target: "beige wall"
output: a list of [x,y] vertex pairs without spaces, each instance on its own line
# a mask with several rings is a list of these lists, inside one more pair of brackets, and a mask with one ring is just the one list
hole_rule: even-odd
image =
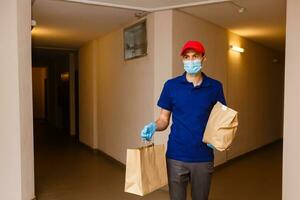
[[32,87],[31,64],[31,35],[30,31],[31,19],[31,4],[30,0],[10,0],[10,1],[0,1],[0,21],[1,27],[6,27],[1,29],[0,64],[1,69],[0,78],[1,83],[0,86],[1,95],[0,102],[0,158],[1,162],[0,169],[0,199],[17,200],[28,200],[34,198],[34,183],[33,140]]
[[97,148],[97,112],[96,91],[96,83],[95,85],[96,77],[95,79],[96,73],[96,64],[97,42],[93,41],[80,48],[79,54],[79,131],[80,141],[93,148]]
[[[280,53],[238,36],[232,33],[228,33],[228,45],[233,44],[244,47],[246,52],[242,54],[227,50],[228,62],[227,74],[228,78],[227,97],[229,105],[233,107],[239,111],[239,132],[232,148],[228,153],[228,159],[233,158],[279,139],[283,137],[283,116],[284,62],[284,54]],[[278,59],[277,63],[273,63],[273,59]]]
[[[183,73],[183,69],[181,59],[179,55],[180,49],[186,40],[199,40],[203,42],[207,51],[207,60],[203,69],[208,75],[222,82],[227,102],[229,106],[239,111],[239,125],[237,137],[231,149],[227,152],[215,152],[215,164],[217,165],[235,157],[269,143],[282,137],[283,109],[283,86],[284,68],[282,55],[279,53],[229,32],[221,27],[179,11],[174,11],[173,20],[173,77]],[[231,44],[239,45],[245,48],[245,53],[241,54],[228,50]],[[273,63],[273,58],[278,58],[281,63]]]
[[[86,54],[81,54],[81,59],[86,61],[81,68],[86,70],[85,74],[87,82],[82,84],[90,84],[97,79],[96,87],[97,117],[96,123],[98,127],[94,132],[98,137],[98,148],[111,156],[124,163],[127,148],[140,145],[139,133],[145,124],[155,119],[158,115],[159,109],[156,105],[164,82],[168,79],[183,73],[183,68],[179,54],[181,46],[188,40],[201,40],[206,46],[208,58],[203,70],[209,75],[221,81],[223,85],[228,104],[240,112],[240,124],[237,139],[229,152],[216,152],[215,164],[217,165],[282,137],[283,93],[283,65],[281,55],[256,43],[242,38],[224,29],[213,24],[178,11],[162,11],[153,13],[148,16],[148,56],[128,61],[123,61],[123,33],[121,29],[115,31],[90,43],[80,50]],[[229,44],[242,45],[247,51],[243,54],[235,53],[229,50]],[[156,134],[154,139],[156,143],[166,143],[169,130],[161,134]],[[84,98],[91,101],[94,87],[90,85]],[[278,58],[282,63],[273,63],[273,58]],[[88,134],[88,129],[80,132],[81,135]],[[91,65],[96,71],[96,78],[92,72]],[[91,114],[84,119],[93,120]],[[95,65],[95,56],[97,60]],[[89,106],[94,104],[90,102]],[[272,81],[276,78],[276,82]]]
[[139,133],[143,125],[153,120],[153,110],[154,72],[153,67],[154,63],[153,40],[153,33],[154,21],[153,14],[147,17],[148,55],[140,58],[126,61],[123,58],[123,29],[117,30],[97,40],[98,47],[97,56],[98,60],[97,71],[97,85],[98,107],[99,118],[98,119],[98,148],[121,162],[125,163],[126,149],[140,145],[140,140]]
[[[1,108],[0,117],[1,126],[0,143],[0,156],[1,160],[0,171],[0,190],[1,198],[6,199],[21,199],[21,165],[20,144],[21,140],[20,135],[20,113],[19,109],[20,101],[19,96],[18,63],[17,44],[17,12],[16,5],[17,1],[9,1],[9,3],[2,1],[0,4],[0,23],[2,27],[8,27],[1,31],[1,42],[2,44],[0,48],[1,61],[1,71],[6,73],[0,73],[1,79],[0,89],[1,93],[0,104]],[[9,21],[5,20],[7,19],[12,19]]]
[[299,12],[300,8],[300,1],[296,0],[287,0],[287,24],[286,35],[286,56],[285,79],[285,100],[284,104],[285,108],[284,115],[284,133],[283,156],[283,200],[295,200],[299,199],[300,177],[300,152],[299,148],[300,134],[299,127],[300,117],[300,109],[299,105],[300,99],[300,60],[299,62],[300,42],[299,38],[300,32],[299,20],[300,14]]
[[22,200],[26,200],[34,198],[35,194],[34,187],[34,172],[33,129],[33,118],[32,93],[32,76],[31,49],[31,0],[17,0],[18,26],[17,30],[18,32],[18,55],[19,75],[19,79],[20,117],[21,143],[21,161],[22,183]]
[[[172,67],[173,63],[172,56],[172,50],[173,46],[172,42],[172,32],[173,22],[172,24],[173,16],[173,11],[169,10],[170,11],[163,11],[154,13],[154,66],[150,66],[154,68],[154,97],[153,101],[154,111],[154,117],[156,120],[160,113],[160,109],[157,105],[157,102],[160,96],[163,86],[166,81],[172,77]],[[167,130],[154,135],[154,142],[157,144],[167,144],[167,142],[170,130],[170,125]]]
[[[81,63],[80,69],[84,70],[88,66],[93,66],[96,71],[96,77],[93,78],[98,81],[96,85],[97,91],[96,95],[97,109],[97,124],[98,148],[121,162],[125,163],[126,155],[126,149],[136,147],[141,145],[140,132],[144,125],[154,120],[158,116],[159,110],[156,104],[164,83],[168,79],[172,76],[172,11],[164,11],[151,14],[147,16],[147,25],[148,55],[140,58],[126,61],[123,58],[123,28],[127,27],[137,22],[137,20],[105,36],[93,41],[81,48],[80,52],[86,52],[80,54],[81,60],[86,60],[86,63]],[[168,135],[168,130],[155,136],[154,141],[157,143],[166,143]],[[92,87],[91,85],[86,92],[90,94],[85,95],[86,99],[91,99]],[[90,84],[93,82],[91,73],[83,72],[86,76],[90,78]],[[88,133],[87,129],[83,128],[79,135],[84,135]],[[95,56],[97,59],[97,64],[91,64]],[[97,43],[97,47],[91,49],[91,45]]]

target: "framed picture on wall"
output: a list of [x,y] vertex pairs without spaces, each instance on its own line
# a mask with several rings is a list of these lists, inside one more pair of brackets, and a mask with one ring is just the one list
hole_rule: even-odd
[[147,47],[146,20],[137,23],[125,29],[124,30],[124,59],[127,60],[145,56],[147,55]]

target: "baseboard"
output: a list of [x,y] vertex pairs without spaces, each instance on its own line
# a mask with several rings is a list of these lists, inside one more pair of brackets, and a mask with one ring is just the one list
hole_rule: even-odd
[[226,162],[219,165],[215,167],[214,166],[215,170],[221,169],[228,166],[229,165],[233,162],[243,159],[248,156],[256,153],[256,152],[269,147],[270,146],[276,143],[282,142],[283,140],[284,139],[280,138],[274,141],[264,145],[256,149],[250,151],[244,154],[238,156],[227,161]]
[[95,149],[89,146],[88,145],[81,142],[79,142],[84,148],[96,155],[99,155],[114,163],[115,164],[116,164],[121,167],[125,169],[126,167],[126,165],[119,161],[114,158],[106,153],[98,149]]
[[[280,142],[281,142],[284,140],[281,138],[270,143],[258,148],[241,155],[229,160],[226,162],[219,165],[215,167],[215,170],[217,170],[225,167],[238,160],[244,159],[246,157],[257,152],[258,151],[268,147],[273,144]],[[125,169],[126,167],[126,165],[119,161],[114,158],[106,153],[98,149],[95,149],[81,142],[79,142],[84,148],[97,155],[100,155],[104,157],[110,161],[120,166]]]

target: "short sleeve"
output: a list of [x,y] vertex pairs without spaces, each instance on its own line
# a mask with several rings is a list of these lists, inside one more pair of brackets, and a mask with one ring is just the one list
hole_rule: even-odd
[[223,89],[223,85],[221,83],[218,88],[218,91],[216,101],[218,101],[222,103],[223,105],[227,105],[224,95]]
[[164,84],[164,86],[159,99],[157,103],[158,106],[162,108],[167,110],[172,111],[172,103],[170,93],[170,85],[168,81]]

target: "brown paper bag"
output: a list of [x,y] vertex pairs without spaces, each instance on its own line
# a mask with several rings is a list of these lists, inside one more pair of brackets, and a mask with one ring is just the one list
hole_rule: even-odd
[[236,133],[238,124],[237,111],[234,110],[226,106],[219,102],[217,102],[214,106],[209,117],[207,125],[204,133],[203,140],[204,143],[211,144],[219,151],[223,151],[229,148],[232,143]]
[[126,192],[138,195],[143,196],[167,185],[167,174],[165,154],[165,150],[164,145],[152,145],[154,144],[143,147],[134,149],[127,149],[126,173],[125,184],[125,192]]

